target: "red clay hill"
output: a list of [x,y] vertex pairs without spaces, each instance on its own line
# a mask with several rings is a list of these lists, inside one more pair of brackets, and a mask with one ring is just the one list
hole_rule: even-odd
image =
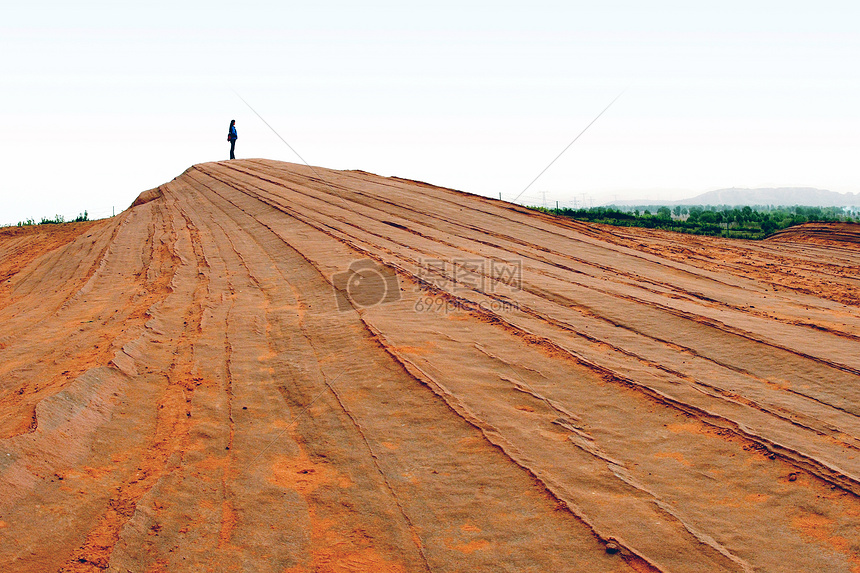
[[3,572],[102,571],[406,572],[590,571],[860,571],[860,260],[854,227],[808,226],[760,243],[588,225],[537,213],[514,205],[412,181],[260,160],[195,165],[173,181],[141,195],[134,206],[110,220],[0,231],[0,561]]

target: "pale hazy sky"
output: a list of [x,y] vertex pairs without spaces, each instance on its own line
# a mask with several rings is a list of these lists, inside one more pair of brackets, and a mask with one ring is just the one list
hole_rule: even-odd
[[628,90],[522,198],[531,203],[588,198],[595,204],[616,198],[678,198],[721,187],[809,186],[860,192],[860,3],[847,1],[580,1],[286,2],[158,1],[136,2],[61,2],[1,0],[0,9],[0,92],[2,99],[2,223],[57,214],[71,217],[85,209],[99,217],[127,208],[139,192],[169,180],[194,163],[228,158],[228,120],[237,119],[237,156],[299,161],[230,90],[237,90],[310,164],[413,178],[477,193],[513,199],[621,90]]

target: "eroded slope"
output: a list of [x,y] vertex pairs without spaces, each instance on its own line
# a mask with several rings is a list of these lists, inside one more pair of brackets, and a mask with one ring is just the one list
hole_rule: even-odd
[[[856,571],[860,565],[860,518],[858,288],[860,257],[853,249],[746,242],[597,227],[553,218],[500,202],[400,179],[259,160],[199,164],[114,219],[101,223],[13,271],[0,314],[7,326],[0,349],[0,406],[4,413],[0,449],[0,559],[13,571],[753,571]],[[382,273],[359,280],[356,264]]]

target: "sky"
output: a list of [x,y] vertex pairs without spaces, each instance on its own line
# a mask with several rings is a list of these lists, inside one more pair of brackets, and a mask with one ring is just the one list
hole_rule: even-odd
[[[66,2],[0,0],[0,97],[3,128],[0,140],[0,224],[59,214],[69,218],[87,210],[92,219],[126,209],[140,192],[170,180],[195,163],[228,159],[228,121],[237,120],[237,158],[258,157],[399,176],[527,204],[596,205],[623,199],[678,199],[725,187],[809,186],[844,192],[860,192],[860,3],[845,1],[541,1],[408,1],[224,2],[220,1]],[[242,97],[297,151],[301,160],[242,102]],[[529,187],[530,183],[581,133],[580,137]]]

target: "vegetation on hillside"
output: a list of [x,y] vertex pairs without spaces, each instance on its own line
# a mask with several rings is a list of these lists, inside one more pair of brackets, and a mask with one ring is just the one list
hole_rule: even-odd
[[[64,216],[60,215],[56,215],[52,218],[42,217],[38,225],[53,224],[61,224],[66,222]],[[86,210],[75,218],[67,222],[82,222],[90,220]],[[37,224],[32,218],[24,221],[19,221],[17,224],[18,227],[29,226]]]
[[810,207],[796,206],[790,207],[758,206],[752,207],[708,206],[676,206],[672,208],[665,206],[649,206],[622,208],[612,206],[577,209],[564,208],[558,209],[529,207],[543,212],[568,217],[579,220],[619,226],[652,228],[692,234],[750,239],[762,239],[779,230],[802,223],[835,221],[848,222],[860,222],[860,216],[855,212],[848,212],[838,207]]

